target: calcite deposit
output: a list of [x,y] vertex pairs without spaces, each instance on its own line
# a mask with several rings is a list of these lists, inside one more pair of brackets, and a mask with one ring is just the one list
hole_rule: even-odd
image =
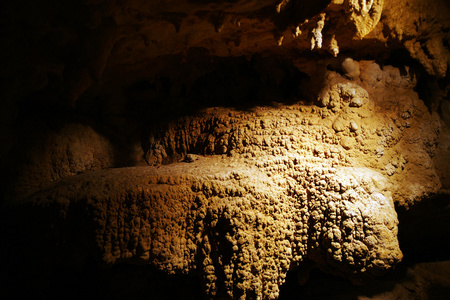
[[[1,182],[0,234],[5,242],[0,251],[6,271],[1,279],[13,292],[28,291],[38,298],[31,286],[52,281],[44,276],[22,281],[23,274],[40,274],[42,269],[65,271],[80,279],[91,272],[94,286],[102,283],[98,272],[123,265],[135,265],[173,276],[192,276],[200,279],[202,295],[212,299],[277,299],[289,273],[296,270],[299,283],[308,285],[308,273],[317,269],[359,284],[396,269],[408,251],[399,246],[415,247],[411,231],[403,234],[410,239],[399,243],[401,219],[411,222],[408,212],[438,201],[443,215],[448,212],[450,137],[449,65],[450,61],[450,10],[447,1],[409,0],[299,0],[225,1],[189,0],[165,1],[113,0],[26,1],[2,3],[1,110],[0,168],[5,178]],[[417,233],[417,237],[431,236],[446,240],[444,216],[438,231]],[[413,218],[420,223],[430,225],[433,217]],[[435,278],[421,274],[416,278]]]
[[392,200],[384,188],[386,179],[382,174],[363,168],[333,166],[322,159],[307,159],[292,153],[286,157],[272,158],[255,166],[252,159],[228,159],[203,156],[194,162],[175,163],[163,168],[147,167],[125,168],[107,171],[99,171],[63,180],[48,190],[38,193],[29,200],[35,208],[47,207],[41,214],[49,218],[48,222],[61,229],[61,233],[51,236],[57,240],[64,241],[69,238],[66,234],[72,226],[85,229],[71,243],[84,243],[84,247],[93,251],[104,264],[127,262],[139,264],[151,264],[168,273],[195,273],[201,276],[205,293],[211,297],[226,296],[233,298],[277,299],[279,294],[279,286],[284,282],[287,271],[305,260],[314,261],[320,268],[359,282],[389,269],[402,259],[397,239],[397,217]]
[[[152,265],[168,273],[200,274],[206,294],[212,297],[275,299],[289,269],[300,268],[303,261],[313,262],[319,268],[357,282],[380,274],[396,265],[402,257],[397,238],[397,217],[393,201],[401,205],[412,205],[428,194],[436,193],[440,183],[431,162],[438,125],[414,92],[407,88],[415,82],[409,74],[402,75],[393,67],[380,68],[375,62],[361,61],[361,79],[352,82],[335,72],[329,72],[317,98],[317,106],[301,104],[290,105],[274,104],[270,107],[256,107],[248,111],[225,108],[208,108],[197,114],[177,119],[153,131],[144,150],[146,162],[151,166],[98,171],[64,179],[27,199],[23,205],[47,208],[41,213],[63,228],[75,225],[85,229],[79,238],[105,265],[123,262]],[[391,92],[409,101],[398,102],[376,97],[381,87],[385,96]],[[56,240],[68,237],[55,235]],[[417,145],[417,135],[423,142]]]
[[250,112],[221,108],[210,108],[194,116],[182,117],[157,130],[150,135],[144,148],[146,162],[150,165],[166,164],[180,160],[187,154],[216,155],[254,157],[260,161],[268,155],[280,157],[295,153],[303,157],[311,157],[324,160],[331,164],[366,167],[380,172],[392,180],[389,189],[393,194],[394,200],[403,206],[408,206],[439,190],[441,183],[432,162],[436,149],[437,139],[440,126],[438,115],[429,113],[426,107],[411,88],[415,85],[414,75],[409,73],[401,75],[399,70],[390,66],[382,68],[372,61],[361,61],[361,79],[350,81],[336,72],[328,71],[322,88],[317,94],[315,105],[303,105],[299,104],[288,106],[274,103],[272,107],[256,108]]

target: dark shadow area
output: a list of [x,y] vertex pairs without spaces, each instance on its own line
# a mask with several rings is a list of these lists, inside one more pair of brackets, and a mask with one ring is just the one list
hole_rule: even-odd
[[298,271],[291,271],[287,274],[286,281],[280,288],[280,300],[296,299],[301,300],[299,299],[348,300],[355,300],[362,296],[370,297],[380,293],[384,290],[391,290],[396,282],[390,282],[387,278],[385,283],[376,285],[372,282],[368,282],[361,286],[354,285],[345,279],[325,273],[317,269],[313,269],[306,284],[301,286],[298,282]]
[[249,61],[245,56],[239,57],[213,57],[201,49],[195,49],[188,55],[187,61],[178,65],[178,74],[162,72],[153,78],[135,82],[124,89],[124,99],[129,117],[134,120],[142,120],[172,118],[176,118],[181,115],[193,114],[206,107],[231,107],[241,110],[247,110],[253,107],[269,105],[273,102],[291,104],[305,99],[305,95],[299,87],[310,78],[294,67],[291,60],[273,55],[265,56],[255,54]]
[[245,57],[231,58],[215,58],[215,66],[214,70],[198,78],[190,90],[188,97],[192,106],[202,108],[212,106],[218,106],[231,107],[244,110],[249,109],[254,106],[260,106],[269,105],[274,101],[287,104],[296,102],[305,97],[299,88],[302,82],[308,78],[307,74],[302,73],[295,68],[289,60],[278,58],[273,56],[265,57],[255,54],[249,62]]
[[201,299],[203,294],[199,278],[197,276],[183,275],[169,275],[150,266],[137,266],[126,264],[122,264],[114,267],[112,269],[100,271],[99,280],[100,285],[99,292],[100,297],[106,299],[160,299],[164,300],[175,299]]
[[417,76],[425,72],[419,62],[411,57],[409,52],[405,49],[401,48],[398,48],[389,53],[389,55],[386,59],[382,60],[377,60],[377,62],[380,66],[389,65],[393,66],[399,69],[402,76],[407,75],[407,71],[404,66],[408,66],[412,69],[409,70]]
[[413,206],[408,210],[402,207],[397,208],[399,223],[399,232],[398,236],[401,250],[403,251],[404,257],[403,261],[408,262],[428,262],[450,260],[450,223],[450,195],[443,194],[430,199],[425,199]]
[[415,91],[419,94],[419,98],[422,99],[430,112],[434,112],[438,110],[439,106],[443,99],[448,98],[447,89],[446,87],[450,84],[450,75],[447,70],[447,76],[444,78],[437,78],[424,72],[421,75],[418,79],[417,85]]
[[240,0],[190,0],[189,2],[197,4],[202,4],[219,3],[236,3]]
[[433,275],[430,277],[430,271],[436,270],[437,274],[449,264],[445,262],[437,262],[437,264],[423,265],[419,266],[416,262],[403,262],[393,270],[381,277],[370,280],[361,285],[353,285],[348,280],[328,274],[316,269],[312,270],[308,281],[304,286],[298,283],[298,271],[289,271],[286,278],[286,282],[280,287],[280,300],[320,299],[327,300],[345,300],[368,299],[425,299],[440,300],[447,299],[450,291],[450,287],[439,282],[424,283],[423,280],[429,280]]
[[274,23],[280,31],[286,30],[288,26],[292,25],[296,26],[298,24],[303,23],[306,19],[310,19],[318,14],[326,8],[331,1],[327,0],[307,1],[292,0],[290,1],[286,1],[285,7],[282,7],[280,13],[276,14],[274,18]]
[[189,275],[169,275],[150,266],[139,266],[122,263],[108,269],[99,268],[93,260],[87,260],[81,270],[60,267],[51,269],[47,268],[37,269],[20,269],[10,275],[6,280],[2,281],[2,299],[8,300],[13,299],[139,299],[154,299],[162,300],[183,299],[192,300],[202,299],[203,295],[198,277]]

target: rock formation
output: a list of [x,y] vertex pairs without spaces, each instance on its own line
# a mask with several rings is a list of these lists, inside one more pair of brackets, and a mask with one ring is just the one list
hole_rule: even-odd
[[91,258],[104,268],[124,264],[147,265],[170,275],[184,274],[198,277],[205,297],[217,299],[277,299],[288,272],[297,270],[299,279],[304,285],[313,267],[359,284],[395,268],[403,258],[398,239],[398,210],[406,211],[434,198],[448,199],[450,142],[449,65],[449,7],[445,1],[406,0],[338,0],[313,2],[297,0],[231,1],[182,0],[176,1],[84,1],[50,2],[3,3],[5,44],[2,60],[2,135],[6,137],[1,149],[2,174],[8,174],[2,182],[1,232],[8,244],[0,254],[11,261],[5,267],[40,268],[40,262],[54,267],[69,266],[75,270]]

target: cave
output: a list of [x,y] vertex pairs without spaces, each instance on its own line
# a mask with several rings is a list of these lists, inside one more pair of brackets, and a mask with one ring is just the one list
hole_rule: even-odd
[[1,108],[0,185],[1,299],[448,299],[450,292],[450,4],[444,0],[182,0],[160,1],[130,0],[95,0],[39,1],[26,0],[2,3]]

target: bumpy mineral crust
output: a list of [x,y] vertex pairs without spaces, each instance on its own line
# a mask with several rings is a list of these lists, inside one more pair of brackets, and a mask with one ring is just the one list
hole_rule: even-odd
[[[224,159],[220,157],[200,157],[192,163],[184,162],[162,167],[140,167],[98,171],[65,179],[46,191],[40,192],[30,199],[37,208],[46,207],[44,215],[63,232],[65,227],[75,225],[83,232],[79,239],[107,265],[125,261],[140,264],[151,264],[168,273],[195,273],[201,276],[206,294],[212,297],[225,296],[235,299],[276,299],[288,270],[298,268],[299,263],[305,260],[313,261],[322,269],[357,281],[374,276],[394,266],[402,258],[397,239],[397,217],[390,194],[374,186],[382,186],[387,179],[379,173],[363,168],[333,166],[324,159],[307,159],[297,154],[290,154],[256,165],[254,159]],[[268,171],[274,168],[287,172]],[[55,240],[65,240],[56,234]]]
[[355,80],[349,80],[337,73],[330,71],[326,74],[322,89],[317,93],[315,105],[300,105],[285,106],[275,103],[273,107],[259,108],[249,112],[222,108],[207,109],[195,116],[184,117],[159,128],[148,139],[145,156],[148,164],[153,165],[165,164],[180,160],[186,155],[192,153],[204,155],[225,155],[235,157],[254,157],[262,167],[265,160],[270,161],[266,167],[268,174],[289,171],[289,169],[274,167],[272,161],[294,154],[313,159],[322,159],[333,165],[366,167],[377,171],[391,178],[389,190],[393,193],[394,201],[403,206],[407,206],[437,192],[441,185],[440,181],[432,162],[436,149],[440,125],[438,115],[429,113],[427,108],[412,89],[415,85],[414,75],[409,73],[401,75],[399,69],[386,65],[382,70],[379,65],[371,61],[361,61],[361,75]]
[[[89,253],[107,265],[123,262],[152,265],[168,273],[197,274],[201,276],[205,293],[211,297],[276,299],[287,271],[313,265],[356,282],[378,275],[395,266],[403,258],[397,239],[397,216],[393,204],[408,206],[437,191],[440,183],[431,159],[434,154],[439,124],[411,89],[415,84],[414,77],[408,73],[401,75],[398,69],[388,66],[382,67],[371,61],[349,62],[359,68],[360,75],[352,79],[329,70],[314,103],[280,104],[243,110],[219,107],[205,109],[194,115],[178,118],[153,130],[144,148],[146,163],[151,166],[101,170],[61,179],[24,201],[24,207],[33,206],[41,223],[44,215],[48,220],[40,231],[57,245],[66,241],[77,244],[78,256]],[[60,258],[65,264],[71,255]],[[72,230],[77,233],[72,236],[65,235]]]
[[[169,274],[192,274],[200,277],[206,297],[216,299],[277,299],[288,270],[298,270],[302,281],[312,266],[359,283],[393,268],[403,259],[397,238],[398,219],[394,206],[406,208],[449,188],[450,110],[448,79],[450,29],[449,8],[445,1],[411,0],[345,0],[311,1],[277,0],[245,1],[151,1],[135,0],[113,1],[71,1],[58,5],[45,0],[41,5],[28,0],[22,6],[8,1],[4,8],[5,45],[1,71],[2,84],[2,141],[0,165],[10,177],[2,183],[1,201],[12,205],[0,211],[1,235],[7,240],[0,253],[2,257],[28,266],[42,259],[51,266],[80,266],[91,258],[105,266],[123,263],[150,265]],[[251,95],[257,100],[240,109],[232,106]]]

